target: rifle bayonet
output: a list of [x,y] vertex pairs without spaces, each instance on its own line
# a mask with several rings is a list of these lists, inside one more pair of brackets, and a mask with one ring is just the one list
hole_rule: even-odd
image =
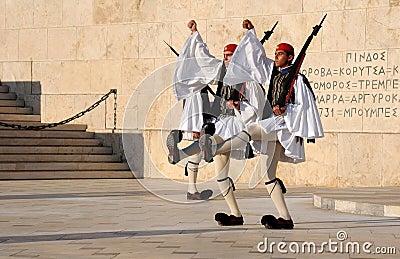
[[272,34],[274,30],[278,23],[278,20],[274,25],[271,30],[267,31],[264,32],[264,36],[260,41],[261,44],[265,44],[263,43],[268,40]]
[[319,25],[314,26],[313,29],[312,35],[317,36],[317,35],[319,31],[322,26],[322,24],[324,21],[327,15],[328,14],[325,14],[321,21]]
[[164,42],[170,49],[175,55],[176,53],[176,56],[179,56],[179,53],[170,45],[164,40],[163,39]]

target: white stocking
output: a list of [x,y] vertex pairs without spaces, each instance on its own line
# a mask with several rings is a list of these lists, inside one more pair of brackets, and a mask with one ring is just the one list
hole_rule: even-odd
[[[287,220],[291,219],[291,217],[287,208],[282,191],[282,189],[278,181],[276,181],[266,185],[266,187],[268,191],[275,206],[279,213],[279,216]],[[274,155],[271,163],[268,169],[268,177],[267,181],[270,181],[276,178],[276,173],[277,165],[282,151],[282,147],[281,145],[277,140]]]
[[188,157],[193,156],[199,154],[201,150],[199,145],[198,141],[194,141],[193,143],[186,147],[182,149],[179,149],[179,159],[182,160]]
[[186,166],[188,175],[188,192],[193,194],[194,193],[198,192],[197,188],[196,183],[198,172],[198,167],[201,159],[200,154],[198,154],[191,157],[190,158]]
[[224,181],[218,181],[218,184],[221,192],[230,210],[232,215],[233,215],[237,217],[243,216],[242,215],[239,209],[233,192],[233,188],[231,183],[228,177],[229,167],[230,152],[224,154],[218,155],[214,157],[215,166],[215,170],[217,174],[217,179],[222,180]]
[[242,131],[230,139],[227,140],[219,144],[217,144],[217,150],[215,154],[217,155],[226,153],[231,152],[231,150],[241,149],[245,147],[250,140],[250,137],[248,133],[244,131]]
[[250,140],[259,140],[266,141],[275,140],[275,132],[269,133],[271,134],[266,134],[260,126],[261,125],[255,124],[251,124],[253,125],[248,126],[246,130],[239,133],[233,137],[229,139],[218,144],[217,145],[217,149],[216,154],[222,154],[228,152],[232,150],[243,149],[247,144]]

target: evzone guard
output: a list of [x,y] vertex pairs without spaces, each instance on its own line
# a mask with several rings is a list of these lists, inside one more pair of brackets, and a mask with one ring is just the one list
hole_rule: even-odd
[[[171,132],[167,138],[167,146],[170,151],[168,157],[169,162],[173,164],[177,163],[181,159],[177,159],[177,145],[183,137],[182,130],[188,130],[190,125],[198,124],[200,120],[200,116],[208,115],[208,118],[214,118],[215,123],[205,123],[202,128],[202,131],[219,137],[219,142],[231,137],[245,129],[246,125],[261,118],[265,100],[263,87],[255,82],[248,82],[231,85],[224,85],[222,81],[224,77],[232,56],[237,46],[236,44],[229,44],[224,47],[224,57],[223,61],[217,59],[209,53],[208,47],[203,41],[197,29],[196,23],[192,19],[187,26],[192,29],[192,34],[186,42],[179,56],[174,78],[174,93],[178,100],[183,99],[192,101],[190,107],[186,104],[179,129]],[[209,84],[217,84],[218,86],[214,99],[213,105],[208,107],[208,110],[204,108],[204,98],[201,98],[200,92],[207,88]],[[224,154],[215,158],[216,171],[221,173],[225,177],[221,177],[228,179],[229,161],[230,154]],[[201,152],[196,141],[194,145],[190,145],[198,148],[189,152],[192,158]],[[245,148],[235,151],[235,156],[244,158],[247,153]],[[189,170],[198,164],[194,164],[190,162],[186,165]],[[183,159],[188,156],[182,156]],[[220,187],[225,184],[221,183]],[[192,109],[185,109],[189,107]]]
[[[177,143],[183,140],[194,141],[198,141],[202,127],[206,123],[210,122],[212,118],[209,112],[210,108],[210,104],[208,94],[209,91],[213,93],[209,86],[206,86],[199,91],[190,95],[183,99],[183,108],[182,115],[178,129],[178,130],[173,131],[169,138],[173,138],[173,142]],[[189,158],[185,166],[184,175],[188,177],[188,190],[186,194],[187,200],[206,200],[212,196],[213,191],[209,189],[198,191],[196,181],[197,183],[198,170],[201,159],[200,152],[190,157]],[[171,46],[164,41],[169,47],[178,57],[180,62],[190,56],[193,49],[200,51],[208,51],[200,41],[197,41],[198,37],[197,32],[197,25],[195,21],[191,20],[187,25],[191,32],[191,35],[186,42],[183,47],[180,54]],[[195,44],[195,48],[191,46]]]

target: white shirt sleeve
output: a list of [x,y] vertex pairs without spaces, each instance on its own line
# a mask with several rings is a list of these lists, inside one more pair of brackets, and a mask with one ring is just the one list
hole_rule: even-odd
[[252,81],[253,82],[246,82],[246,86],[245,90],[247,102],[240,102],[240,109],[242,117],[246,125],[248,125],[248,123],[255,122],[262,119],[263,112],[265,103],[265,97],[264,92],[260,85],[256,82]]
[[248,30],[240,42],[234,53],[227,69],[227,72],[224,78],[224,84],[231,85],[249,81],[254,81],[264,85],[269,84],[270,79],[272,72],[274,61],[266,57],[265,50],[257,38],[255,30],[253,29]]
[[185,104],[183,110],[181,119],[180,124],[178,128],[179,130],[193,132],[200,132],[203,124],[203,104],[202,97],[200,92],[199,92],[186,99]]
[[179,55],[174,75],[173,83],[175,96],[179,100],[186,98],[198,92],[208,84],[212,84],[219,79],[221,69],[223,62],[217,59],[209,53],[209,50],[207,46],[203,41],[199,33],[196,32],[190,36],[185,43]]
[[313,95],[304,82],[302,75],[298,75],[294,88],[295,92],[295,104],[288,104],[286,108],[286,113],[284,117],[288,129],[293,135],[306,138],[320,138],[324,136],[322,125],[319,114]]

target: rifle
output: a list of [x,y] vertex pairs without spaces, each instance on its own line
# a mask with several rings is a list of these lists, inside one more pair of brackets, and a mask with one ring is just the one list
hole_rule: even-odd
[[179,54],[173,47],[163,40],[165,44],[169,47],[171,51],[179,57]]
[[264,36],[263,37],[260,41],[261,44],[265,44],[263,43],[268,40],[272,34],[275,28],[278,23],[278,20],[274,25],[271,30],[267,31],[264,32]]
[[[292,67],[289,72],[288,76],[285,81],[284,84],[284,93],[279,99],[277,103],[281,107],[285,106],[286,103],[288,103],[291,97],[296,79],[306,54],[306,51],[310,44],[314,36],[317,36],[318,33],[327,15],[328,14],[325,14],[321,21],[319,25],[315,25],[312,32],[307,39],[296,59]],[[281,99],[285,98],[285,100]],[[287,91],[287,96],[286,94]]]

